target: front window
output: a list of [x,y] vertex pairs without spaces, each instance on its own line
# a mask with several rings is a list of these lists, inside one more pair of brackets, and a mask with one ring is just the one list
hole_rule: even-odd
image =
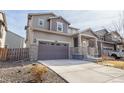
[[43,19],[39,19],[38,25],[41,27],[44,27],[44,20]]
[[116,35],[113,35],[112,39],[114,40],[112,41],[119,41],[120,43],[121,39],[119,36]]
[[63,23],[59,22],[57,22],[57,31],[63,31]]
[[115,38],[117,38],[117,35],[112,36]]

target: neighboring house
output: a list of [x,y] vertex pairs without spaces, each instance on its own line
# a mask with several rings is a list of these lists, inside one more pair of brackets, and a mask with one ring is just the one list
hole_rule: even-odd
[[13,32],[9,31],[7,31],[6,35],[5,44],[5,48],[24,48],[25,46],[25,39],[19,35]]
[[5,13],[4,14],[1,10],[0,13],[0,48],[21,48],[25,47],[25,42],[24,38],[12,32],[8,31],[7,27],[7,23]]
[[60,16],[58,16],[52,13],[41,14],[37,13],[39,14],[33,13],[35,14],[28,14],[28,19],[27,26],[25,27],[27,31],[26,32],[26,45],[29,49],[30,47],[30,53],[31,59],[39,59],[43,60],[47,59],[66,59],[71,58],[82,59],[88,56],[88,55],[93,56],[97,56],[98,54],[97,37],[96,33],[95,35],[91,29],[88,29],[82,32],[79,32],[79,29],[72,27],[71,27],[69,22],[62,17]]
[[89,56],[98,56],[98,52],[97,39],[97,35],[89,28],[85,30],[73,35],[74,43],[74,47],[72,49],[73,53],[72,54],[73,58],[79,59],[83,59],[88,57]]
[[109,32],[105,29],[101,29],[103,30],[96,31],[95,34],[97,35],[98,39],[97,44],[98,42],[98,46],[99,56],[103,55],[101,54],[103,53],[108,53],[110,51],[124,50],[124,47],[122,38],[118,32],[116,31]]
[[0,11],[0,48],[4,48],[5,46],[5,39],[7,30],[7,26],[5,14],[4,13]]

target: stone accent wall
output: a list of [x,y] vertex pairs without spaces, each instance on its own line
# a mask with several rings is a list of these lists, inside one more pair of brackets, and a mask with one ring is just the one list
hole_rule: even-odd
[[30,59],[31,60],[37,60],[38,58],[38,46],[36,45],[32,45],[34,44],[30,45],[29,53]]

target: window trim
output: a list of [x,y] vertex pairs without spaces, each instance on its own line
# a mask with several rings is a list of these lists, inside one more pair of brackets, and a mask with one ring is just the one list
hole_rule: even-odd
[[[40,27],[44,27],[44,19],[40,19],[42,18],[38,19],[38,24]],[[41,25],[40,23],[42,20],[43,24]]]
[[[57,22],[57,31],[63,32],[64,27],[62,22]],[[62,30],[60,30],[58,29],[58,25],[61,25],[62,26]]]

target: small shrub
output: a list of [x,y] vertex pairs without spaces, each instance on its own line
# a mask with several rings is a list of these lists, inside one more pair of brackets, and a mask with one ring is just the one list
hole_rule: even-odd
[[31,72],[34,78],[34,81],[37,82],[42,82],[42,81],[44,78],[44,74],[47,73],[48,69],[44,66],[40,64],[32,64]]

